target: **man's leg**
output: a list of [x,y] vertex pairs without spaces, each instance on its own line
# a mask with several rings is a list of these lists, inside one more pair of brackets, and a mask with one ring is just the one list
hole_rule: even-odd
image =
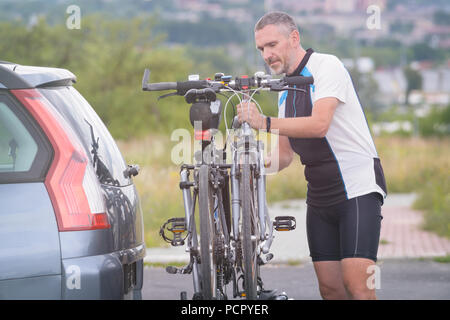
[[349,299],[348,295],[345,288],[344,283],[341,265],[341,261],[317,261],[313,263],[314,267],[318,280],[320,293],[323,299],[330,300],[342,300]]
[[353,299],[360,300],[376,300],[375,288],[370,288],[367,282],[371,274],[368,270],[369,267],[375,264],[372,260],[364,258],[344,258],[341,262],[343,282],[346,288],[350,294]]
[[308,206],[306,222],[307,229],[308,243],[316,274],[318,281],[320,293],[323,299],[348,299],[349,297],[345,289],[342,274],[340,258],[340,241],[338,216],[327,208],[320,208]]
[[347,290],[354,299],[376,299],[375,289],[367,284],[367,280],[372,274],[369,267],[375,264],[379,242],[381,223],[381,204],[382,200],[376,192],[351,199],[341,204],[337,212],[340,218],[340,237],[342,253],[341,265],[344,284]]

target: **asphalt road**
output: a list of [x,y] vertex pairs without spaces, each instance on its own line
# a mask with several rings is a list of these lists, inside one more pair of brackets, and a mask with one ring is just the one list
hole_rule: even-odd
[[[378,299],[385,300],[450,300],[450,263],[440,263],[429,260],[398,260],[389,259],[380,261],[376,264],[380,267],[379,289],[376,290]],[[321,299],[318,288],[312,263],[306,262],[297,266],[275,265],[264,266],[261,270],[266,289],[275,289],[286,292],[291,299],[298,300],[312,300]],[[188,298],[192,299],[192,275],[173,275],[166,273],[165,268],[155,267],[145,267],[144,276],[143,299],[152,300],[180,300],[180,291],[187,290]]]

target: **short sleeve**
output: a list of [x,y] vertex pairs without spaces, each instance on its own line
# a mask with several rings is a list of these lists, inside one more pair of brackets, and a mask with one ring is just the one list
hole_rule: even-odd
[[285,108],[288,91],[283,91],[278,94],[278,118],[284,118],[285,116]]
[[347,96],[347,92],[350,79],[347,71],[340,60],[336,57],[331,55],[321,63],[315,76],[314,77],[314,102],[322,98],[329,97],[334,97],[346,104]]

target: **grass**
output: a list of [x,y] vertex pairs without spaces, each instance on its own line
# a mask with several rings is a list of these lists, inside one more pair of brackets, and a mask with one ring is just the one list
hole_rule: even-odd
[[288,266],[300,266],[302,263],[302,261],[300,260],[288,260],[287,263]]
[[427,139],[419,138],[387,138],[379,139],[377,145],[384,169],[388,187],[388,192],[392,193],[399,192],[414,192],[418,193],[418,197],[412,207],[424,212],[424,229],[445,237],[450,238],[450,138],[446,138],[431,138]]
[[433,258],[433,261],[441,263],[450,263],[450,255],[446,255],[448,256],[438,257]]
[[147,247],[153,247],[168,246],[159,235],[159,228],[166,220],[172,217],[184,217],[184,212],[182,194],[178,187],[179,179],[179,168],[170,162],[170,145],[171,141],[167,137],[161,136],[149,136],[142,140],[136,140],[125,142],[119,142],[119,147],[125,156],[127,163],[136,163],[140,165],[141,169],[140,173],[134,179],[135,184],[140,196],[141,203],[143,210],[144,219],[145,240]]
[[[438,139],[404,138],[398,137],[379,137],[375,141],[383,167],[389,193],[396,193],[417,192],[419,195],[414,207],[424,211],[425,223],[424,227],[445,236],[450,237],[450,191],[449,187],[450,177],[450,138]],[[140,174],[133,179],[140,194],[144,215],[145,240],[148,247],[169,246],[159,236],[159,228],[168,219],[172,217],[184,217],[184,211],[181,191],[178,187],[179,181],[179,167],[171,162],[171,150],[178,143],[170,140],[170,136],[151,135],[141,140],[119,141],[119,146],[128,163],[135,163],[140,165],[141,169]],[[269,202],[305,198],[307,187],[303,172],[304,168],[296,156],[290,167],[275,175],[268,175],[267,180],[267,197]]]
[[164,268],[168,267],[166,266],[182,267],[186,266],[186,263],[178,262],[171,262],[165,263],[155,262],[151,263],[147,262],[144,262],[144,266],[147,267]]
[[386,178],[388,192],[393,193],[415,192],[420,191],[422,186],[429,181],[436,178],[435,171],[448,171],[441,178],[449,177],[450,153],[450,138],[440,139],[406,138],[392,137],[383,137],[375,140],[377,148],[383,167]]

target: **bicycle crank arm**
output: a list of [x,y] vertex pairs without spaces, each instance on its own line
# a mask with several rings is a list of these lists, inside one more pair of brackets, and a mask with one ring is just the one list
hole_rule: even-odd
[[267,215],[266,216],[266,222],[269,227],[269,234],[266,240],[262,249],[263,254],[267,254],[269,251],[273,241],[273,222],[270,218],[268,213],[267,202],[265,206]]

